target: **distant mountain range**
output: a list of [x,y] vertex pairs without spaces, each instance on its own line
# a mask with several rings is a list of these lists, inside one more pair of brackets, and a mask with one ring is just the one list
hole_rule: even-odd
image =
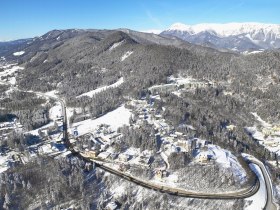
[[188,42],[205,46],[212,47],[219,49],[224,49],[241,52],[280,48],[280,25],[276,24],[248,23],[238,23],[216,24],[207,24],[187,25],[180,23],[175,23],[168,29],[161,32],[161,35],[167,36],[171,36],[176,37]]

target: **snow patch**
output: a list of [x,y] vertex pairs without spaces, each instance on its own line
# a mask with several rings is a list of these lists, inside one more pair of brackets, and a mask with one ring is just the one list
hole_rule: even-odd
[[266,122],[267,121],[262,120],[260,116],[256,113],[255,112],[251,112],[251,113],[256,119],[256,120],[260,122],[262,126],[267,127],[271,127],[272,125],[271,124]]
[[13,55],[16,56],[20,56],[24,54],[26,52],[24,51],[20,51],[18,52],[14,52]]
[[124,81],[123,77],[121,77],[118,81],[110,85],[102,87],[96,89],[82,94],[76,97],[78,98],[83,96],[87,96],[91,98],[96,94],[109,88],[115,88],[121,85]]
[[128,51],[121,57],[121,61],[123,61],[130,56],[133,52],[134,51]]
[[55,120],[63,115],[62,114],[61,104],[57,102],[49,111],[49,118],[54,121]]
[[124,40],[121,41],[116,43],[114,43],[109,49],[109,51],[111,51],[122,44],[123,42],[124,44]]

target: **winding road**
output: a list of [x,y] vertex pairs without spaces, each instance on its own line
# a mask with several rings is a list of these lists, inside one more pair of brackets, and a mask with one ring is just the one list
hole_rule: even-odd
[[[260,182],[258,178],[256,178],[254,185],[246,189],[241,190],[233,192],[211,193],[194,192],[185,190],[185,189],[171,187],[157,184],[144,180],[138,178],[105,165],[103,162],[87,157],[74,149],[71,144],[68,135],[67,130],[68,126],[66,110],[66,106],[63,100],[56,98],[61,104],[64,118],[63,123],[64,124],[63,128],[63,137],[66,145],[71,152],[75,155],[83,159],[88,162],[92,162],[102,169],[110,173],[114,174],[127,180],[134,183],[146,188],[161,192],[184,197],[198,198],[209,199],[242,199],[250,197],[258,191],[260,186]],[[265,206],[265,210],[278,210],[277,206],[273,200],[273,193],[272,184],[268,173],[262,162],[256,160],[252,158],[248,158],[249,161],[259,166],[263,174],[265,182],[267,197],[266,205]]]
[[[67,118],[66,107],[65,103],[62,99],[42,93],[34,92],[35,93],[42,96],[54,99],[60,103],[62,108],[63,124],[63,139],[67,148],[71,151],[73,155],[77,156],[88,162],[94,163],[102,169],[143,187],[164,193],[178,196],[194,198],[211,199],[241,199],[250,197],[256,193],[259,189],[260,185],[259,179],[256,178],[254,185],[245,189],[233,192],[209,193],[198,192],[190,191],[184,189],[166,186],[157,184],[144,180],[138,178],[105,165],[103,162],[87,157],[74,149],[69,140],[68,135],[68,123]],[[265,210],[278,210],[277,206],[273,200],[273,195],[272,184],[268,173],[263,163],[254,159],[250,159],[248,158],[250,162],[255,164],[259,166],[261,170],[265,180],[266,191],[267,195],[267,199],[265,207]],[[30,90],[25,92],[31,92]]]

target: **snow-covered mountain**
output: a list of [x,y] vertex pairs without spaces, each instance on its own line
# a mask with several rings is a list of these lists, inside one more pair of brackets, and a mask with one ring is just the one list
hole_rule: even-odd
[[276,48],[280,48],[280,25],[276,24],[250,23],[237,23],[215,24],[207,24],[187,25],[180,23],[174,23],[170,28],[166,30],[160,34],[165,35],[175,36],[184,40],[192,43],[214,47],[221,49],[229,49],[239,51],[255,50]]

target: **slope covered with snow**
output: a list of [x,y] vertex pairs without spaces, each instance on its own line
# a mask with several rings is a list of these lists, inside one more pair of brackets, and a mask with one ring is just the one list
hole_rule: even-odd
[[220,36],[226,37],[227,36],[231,36],[243,34],[250,34],[255,35],[259,33],[264,33],[262,34],[266,37],[270,35],[274,35],[275,37],[280,38],[280,25],[276,24],[251,23],[229,23],[223,24],[209,23],[193,25],[187,25],[180,23],[176,23],[172,25],[171,26],[167,31],[177,30],[180,31],[186,31],[190,33],[191,34],[196,34],[204,31],[208,31],[213,32]]
[[222,24],[212,23],[206,23],[194,25],[187,25],[180,23],[176,23],[172,25],[166,30],[160,34],[165,35],[174,36],[184,40],[195,44],[199,44],[220,49],[229,49],[235,51],[240,51],[242,52],[254,50],[254,51],[259,50],[275,48],[280,48],[280,24],[269,24],[250,22],[246,23],[226,23]]
[[92,97],[96,94],[109,88],[113,88],[117,87],[123,83],[124,81],[123,77],[121,77],[118,81],[110,85],[101,87],[96,89],[82,94],[76,97],[78,98],[84,96]]

